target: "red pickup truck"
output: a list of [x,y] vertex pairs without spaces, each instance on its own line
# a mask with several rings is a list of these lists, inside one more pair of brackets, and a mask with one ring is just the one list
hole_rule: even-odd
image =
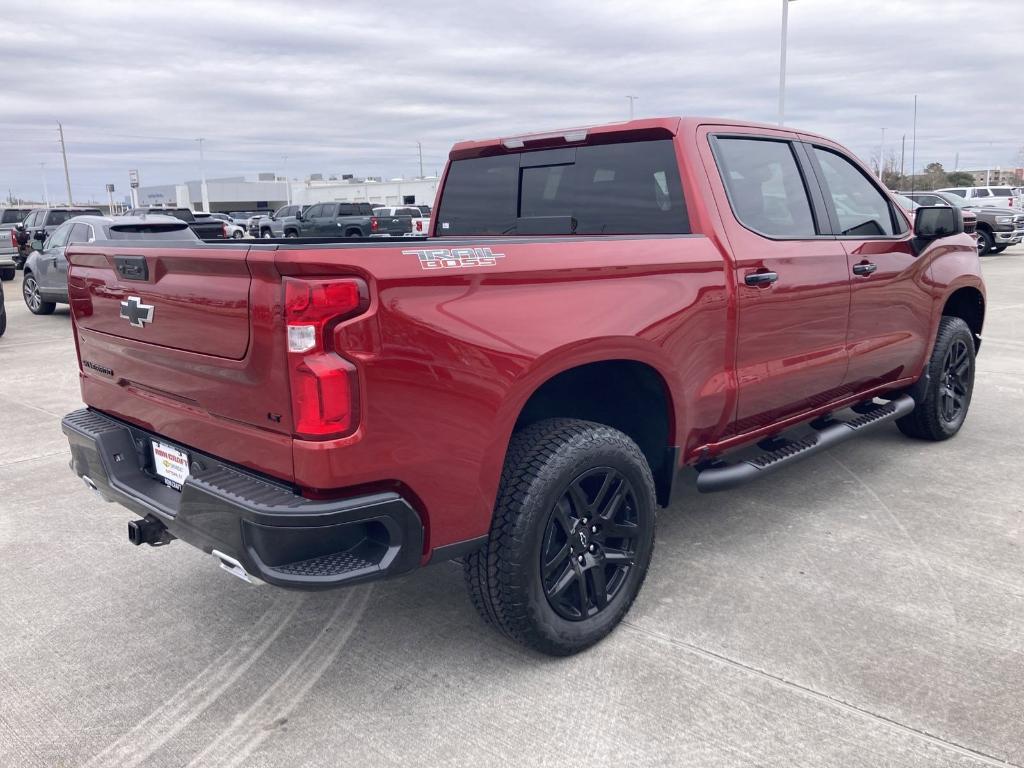
[[138,515],[128,529],[132,542],[158,545],[179,538],[213,555],[222,567],[244,579],[307,590],[353,584],[460,557],[472,600],[483,618],[514,639],[550,654],[571,654],[601,639],[625,615],[643,582],[653,550],[656,507],[670,504],[677,477],[693,478],[702,492],[732,488],[891,420],[910,437],[942,441],[960,430],[970,402],[985,305],[977,252],[956,207],[918,207],[914,224],[857,159],[827,138],[794,130],[722,120],[666,118],[456,144],[442,180],[429,239],[329,242],[299,239],[250,243],[82,245],[69,249],[69,288],[85,408],[64,418],[74,470],[92,488]]

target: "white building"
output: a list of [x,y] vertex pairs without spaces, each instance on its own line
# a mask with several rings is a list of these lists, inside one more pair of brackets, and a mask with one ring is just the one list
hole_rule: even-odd
[[[267,174],[260,174],[262,180],[248,181],[243,177],[208,179],[206,184],[209,212],[252,211],[272,211],[288,203],[305,205],[322,202],[365,202],[382,205],[424,204],[433,205],[438,183],[438,178],[381,180],[345,178],[324,180],[317,176],[305,181],[266,180]],[[204,210],[201,182],[194,180],[179,184],[144,186],[135,190],[137,206],[167,206],[186,207],[196,211]]]

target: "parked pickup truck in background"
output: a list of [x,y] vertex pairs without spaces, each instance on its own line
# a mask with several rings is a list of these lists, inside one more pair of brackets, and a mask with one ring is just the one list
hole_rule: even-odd
[[39,208],[31,210],[24,219],[20,227],[16,227],[12,242],[16,241],[18,245],[17,253],[13,257],[18,269],[22,268],[30,253],[42,247],[49,235],[69,219],[81,215],[101,215],[100,210],[95,208],[68,207],[58,208]]
[[229,239],[229,231],[225,222],[207,215],[198,216],[188,208],[165,208],[153,207],[151,208],[138,208],[130,210],[127,215],[136,216],[154,214],[172,216],[187,223],[199,238],[206,240]]
[[15,278],[17,262],[15,258],[19,255],[18,232],[16,226],[22,222],[29,213],[29,209],[8,207],[0,209],[0,280],[6,281]]
[[[373,207],[373,214],[380,219],[401,219],[401,221],[391,221],[393,230],[401,230],[400,235],[406,235],[426,237],[429,231],[430,220],[429,215],[425,215],[418,206],[400,206],[398,207]],[[408,224],[404,220],[408,218]]]
[[916,203],[927,206],[944,205],[952,205],[962,209],[965,216],[972,212],[976,217],[976,230],[979,255],[984,255],[992,252],[1000,253],[1010,246],[1020,243],[1024,238],[1024,213],[1003,207],[988,206],[984,204],[974,204],[962,197],[949,192],[935,191],[902,193]]
[[296,214],[294,224],[288,224],[284,226],[285,237],[348,238],[358,238],[396,236],[403,234],[401,222],[378,220],[373,214],[372,206],[368,203],[331,202],[310,205]]
[[254,217],[249,221],[248,229],[251,236],[265,239],[286,237],[290,231],[292,237],[298,237],[298,230],[295,217],[305,207],[298,205],[287,205],[279,208],[268,216]]
[[[550,654],[572,654],[602,639],[626,614],[644,579],[653,552],[656,507],[670,505],[678,480],[695,477],[699,491],[718,491],[751,481],[889,421],[910,437],[936,441],[955,436],[968,413],[986,303],[977,254],[956,207],[917,207],[913,224],[855,156],[829,139],[791,129],[721,120],[665,118],[456,144],[442,179],[431,239],[351,243],[253,242],[175,246],[96,244],[70,247],[70,293],[85,408],[63,418],[74,470],[90,487],[135,513],[128,536],[137,545],[183,539],[241,579],[313,590],[362,582],[461,557],[471,599],[484,619],[514,639]],[[129,257],[135,272],[118,271]]]

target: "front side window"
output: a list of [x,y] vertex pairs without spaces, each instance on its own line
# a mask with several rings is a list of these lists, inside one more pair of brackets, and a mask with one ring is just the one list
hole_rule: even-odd
[[814,147],[814,152],[822,171],[826,195],[831,198],[839,224],[838,234],[844,236],[868,237],[891,236],[896,234],[895,215],[887,197],[849,160],[830,150]]
[[437,214],[442,234],[572,234],[581,235],[686,233],[690,232],[672,140],[655,140],[518,153],[454,161],[450,167]]
[[979,198],[983,197],[987,197],[991,196],[990,190],[983,188],[979,188],[971,190],[971,196]]
[[747,228],[767,236],[788,239],[812,237],[816,232],[807,191],[791,145],[789,141],[723,137],[716,140],[716,153],[720,171],[736,218]]
[[321,216],[323,211],[324,207],[323,205],[314,205],[309,208],[305,213],[305,217],[310,218],[315,218]]

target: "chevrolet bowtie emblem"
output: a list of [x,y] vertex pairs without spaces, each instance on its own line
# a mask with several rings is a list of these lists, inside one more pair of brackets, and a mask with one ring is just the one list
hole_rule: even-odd
[[152,305],[143,304],[139,297],[131,296],[126,300],[121,302],[120,318],[128,320],[133,327],[144,328],[145,324],[153,321],[154,309]]

